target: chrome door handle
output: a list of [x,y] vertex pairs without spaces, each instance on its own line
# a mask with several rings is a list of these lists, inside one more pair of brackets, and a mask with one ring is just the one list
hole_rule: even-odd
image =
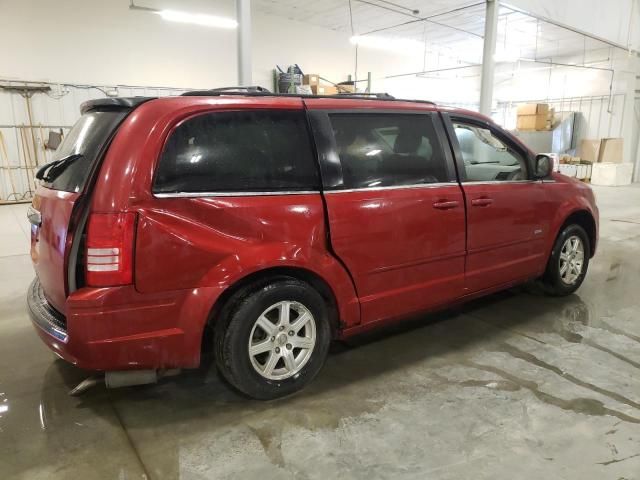
[[439,201],[434,203],[433,202],[433,207],[437,209],[445,210],[455,208],[459,206],[459,202],[457,201]]
[[40,212],[31,206],[29,206],[27,212],[27,217],[30,223],[35,226],[40,226],[42,221]]
[[482,207],[491,205],[493,203],[493,199],[489,198],[479,198],[475,199],[472,199],[471,204],[473,206],[480,206]]

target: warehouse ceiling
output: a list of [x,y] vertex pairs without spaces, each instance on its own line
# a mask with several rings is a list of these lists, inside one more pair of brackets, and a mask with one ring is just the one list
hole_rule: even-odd
[[[338,31],[351,32],[350,9],[350,2],[353,15],[353,27],[356,34],[362,34],[370,31],[395,25],[418,18],[429,17],[450,11],[456,8],[474,4],[473,0],[400,0],[396,1],[374,0],[327,0],[321,2],[299,2],[299,0],[254,0],[255,7],[264,12]],[[475,3],[485,3],[476,1]]]
[[[445,49],[461,63],[480,63],[482,55],[482,37],[484,33],[485,2],[469,0],[328,0],[322,2],[300,2],[296,0],[254,0],[255,8],[266,13],[358,36],[421,42],[428,48]],[[607,44],[572,31],[535,18],[501,5],[499,16],[497,54],[501,61],[514,61],[518,59],[554,59],[564,56],[574,56],[586,63],[591,51],[609,48]]]

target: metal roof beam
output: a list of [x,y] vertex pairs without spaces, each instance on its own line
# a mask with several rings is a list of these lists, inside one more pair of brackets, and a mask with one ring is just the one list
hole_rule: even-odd
[[443,23],[434,20],[432,19],[444,15],[480,5],[482,5],[486,2],[478,2],[464,7],[460,7],[449,11],[425,17],[421,17],[412,13],[407,13],[385,6],[376,4],[368,0],[355,0],[355,1],[386,10],[402,15],[413,18],[412,20],[391,26],[373,30],[359,35],[367,35],[384,31],[415,23],[425,22],[451,29],[480,38],[484,37],[479,34]]

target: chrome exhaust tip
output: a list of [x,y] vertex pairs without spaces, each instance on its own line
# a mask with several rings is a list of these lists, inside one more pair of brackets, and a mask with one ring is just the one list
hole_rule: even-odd
[[69,392],[69,396],[78,396],[94,386],[100,384],[104,382],[104,377],[99,377],[93,376],[95,377],[90,377],[86,379],[81,382],[74,388]]

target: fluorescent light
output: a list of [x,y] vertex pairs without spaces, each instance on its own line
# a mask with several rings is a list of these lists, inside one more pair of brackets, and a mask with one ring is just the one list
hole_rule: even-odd
[[195,24],[203,26],[231,29],[237,28],[238,24],[235,20],[227,18],[210,15],[200,14],[195,14],[171,10],[159,10],[161,11],[154,12],[163,18],[164,20],[183,23]]
[[0,405],[0,413],[4,413],[8,411],[9,409],[10,408],[6,405]]
[[380,149],[374,149],[372,150],[371,150],[364,155],[369,156],[374,156],[382,152],[381,151]]

